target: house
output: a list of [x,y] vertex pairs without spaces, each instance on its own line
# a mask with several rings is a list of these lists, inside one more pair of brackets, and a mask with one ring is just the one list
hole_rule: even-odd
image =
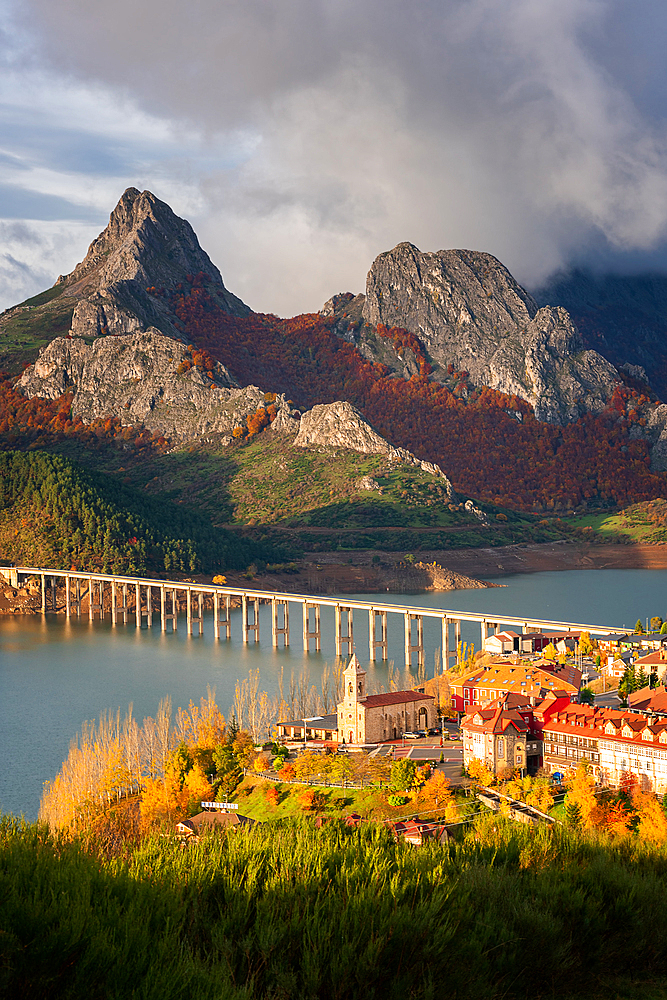
[[654,673],[658,676],[659,680],[664,681],[667,674],[667,647],[661,646],[660,648],[649,653],[634,660],[634,666],[639,671],[643,670],[647,675]]
[[354,653],[343,675],[344,697],[338,705],[337,722],[338,738],[340,742],[357,745],[372,742],[376,743],[399,738],[406,732],[435,726],[437,719],[435,700],[433,696],[414,690],[406,690],[374,695],[366,695],[366,674]]
[[451,837],[447,828],[443,823],[421,821],[418,817],[400,821],[386,821],[396,840],[403,839],[414,846],[422,846],[426,841],[431,840],[437,841],[441,844],[447,843]]
[[[525,732],[525,767],[529,773],[534,774],[543,766],[543,731],[550,718],[570,705],[569,695],[550,691],[540,703],[533,705],[530,697],[510,693],[490,704],[481,712],[471,713],[462,720],[461,727],[465,765],[473,756],[481,759],[491,768],[488,753],[492,732],[493,713],[499,708],[519,714],[527,728]],[[508,767],[507,760],[502,759],[502,764]]]
[[662,718],[667,718],[667,690],[663,684],[654,688],[646,687],[638,691],[631,693],[628,697],[629,710],[650,716],[656,716]]
[[628,664],[625,659],[618,657],[613,659],[611,654],[604,669],[604,672],[607,677],[619,680],[623,677],[628,666]]
[[495,655],[501,655],[516,652],[520,652],[520,635],[512,631],[503,631],[487,637],[484,642],[483,647],[485,652]]
[[523,770],[527,765],[527,744],[531,735],[530,721],[524,717],[525,713],[518,709],[505,708],[503,702],[499,700],[494,707],[481,708],[466,716],[461,722],[464,764],[466,769],[473,759],[481,760],[492,774],[496,775],[505,770],[517,768]]
[[180,822],[176,826],[176,833],[188,839],[198,839],[201,833],[207,831],[235,831],[240,828],[254,825],[255,820],[237,813],[231,813],[211,811],[203,811],[196,815]]

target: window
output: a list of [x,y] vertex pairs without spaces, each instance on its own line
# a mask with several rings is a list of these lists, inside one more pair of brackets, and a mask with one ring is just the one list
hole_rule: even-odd
[[500,736],[497,741],[497,751],[498,757],[504,757],[504,739]]

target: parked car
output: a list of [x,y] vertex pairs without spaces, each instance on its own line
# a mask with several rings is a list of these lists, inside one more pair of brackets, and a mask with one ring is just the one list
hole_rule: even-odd
[[416,731],[408,731],[403,734],[403,739],[419,739],[421,734],[420,732]]

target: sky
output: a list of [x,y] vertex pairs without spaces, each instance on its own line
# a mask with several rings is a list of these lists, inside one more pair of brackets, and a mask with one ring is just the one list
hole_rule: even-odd
[[451,248],[481,249],[497,256],[523,284],[533,289],[557,270],[579,265],[622,272],[667,271],[667,61],[664,57],[667,5],[650,0],[298,0],[51,0],[0,0],[0,310],[46,287],[81,260],[126,186],[150,190],[193,224],[203,247],[221,270],[226,285],[254,309],[286,316],[317,309],[336,291],[364,291],[366,273],[376,255],[407,239],[424,251]]

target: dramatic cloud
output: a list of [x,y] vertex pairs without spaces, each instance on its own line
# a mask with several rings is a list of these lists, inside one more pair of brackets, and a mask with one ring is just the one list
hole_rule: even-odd
[[[667,24],[667,8],[650,0],[640,5],[620,0],[254,0],[114,0],[113,5],[92,5],[86,0],[24,0],[9,22],[15,41],[6,65],[16,81],[41,74],[61,83],[61,103],[42,94],[31,112],[44,121],[14,126],[14,146],[3,146],[0,174],[23,191],[67,199],[83,211],[100,210],[110,188],[105,215],[128,182],[149,187],[190,218],[229,286],[255,308],[286,314],[318,307],[333,291],[362,289],[367,268],[377,253],[407,239],[424,249],[467,247],[494,252],[525,283],[534,284],[567,262],[590,259],[602,266],[663,263],[667,228],[667,138],[664,119],[665,63],[661,43]],[[0,217],[7,198],[0,186]]]

